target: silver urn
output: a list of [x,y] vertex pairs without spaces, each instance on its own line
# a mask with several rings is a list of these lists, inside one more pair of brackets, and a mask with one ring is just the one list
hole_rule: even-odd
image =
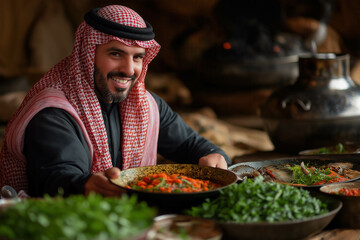
[[263,121],[263,125],[277,151],[294,153],[303,150],[327,146],[331,146],[340,143],[348,143],[355,144],[360,141],[360,88],[352,79],[349,74],[350,64],[350,56],[346,54],[320,53],[300,56],[298,61],[299,75],[295,83],[292,85],[280,88],[273,92],[261,107],[260,114]]

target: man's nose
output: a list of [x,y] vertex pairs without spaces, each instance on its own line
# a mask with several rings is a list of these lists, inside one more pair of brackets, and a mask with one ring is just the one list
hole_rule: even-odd
[[134,63],[131,57],[131,59],[129,58],[125,58],[127,59],[124,59],[119,67],[119,72],[123,72],[126,76],[130,76],[134,75]]

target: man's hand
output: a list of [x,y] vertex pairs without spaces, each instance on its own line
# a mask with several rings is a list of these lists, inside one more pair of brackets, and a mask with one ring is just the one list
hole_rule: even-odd
[[127,192],[109,181],[109,179],[116,179],[120,174],[120,169],[115,167],[112,168],[108,169],[104,172],[96,173],[91,176],[88,180],[85,185],[85,195],[87,196],[91,192],[95,192],[107,197],[121,196],[123,194]]
[[216,167],[218,168],[227,169],[227,167],[228,167],[224,157],[221,154],[215,153],[205,156],[200,158],[199,163],[199,165],[206,166]]

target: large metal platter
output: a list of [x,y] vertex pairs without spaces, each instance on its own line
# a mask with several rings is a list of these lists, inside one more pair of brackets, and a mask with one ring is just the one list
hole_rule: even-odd
[[[232,165],[227,169],[235,173],[242,169],[246,170],[246,165],[257,170],[263,167],[270,165],[280,165],[284,166],[288,164],[291,165],[297,164],[298,166],[302,162],[310,166],[319,167],[326,165],[330,163],[343,162],[348,162],[354,164],[352,169],[360,171],[360,159],[349,158],[345,159],[343,158],[339,158],[313,157],[291,157],[287,158],[283,158],[259,161],[243,162]],[[303,186],[301,187],[306,188],[318,188],[325,185],[336,184],[334,183],[329,183],[327,184]],[[342,183],[355,181],[360,179],[360,177],[357,177],[344,182]]]
[[[217,197],[221,189],[223,189],[237,182],[237,176],[231,171],[224,169],[196,165],[194,164],[162,164],[154,166],[148,166],[128,169],[121,171],[120,176],[116,179],[112,179],[111,182],[126,190],[130,194],[136,194],[140,200],[143,200],[150,204],[168,212],[177,212],[183,209],[200,204],[207,198]],[[168,174],[175,174],[175,173],[188,176],[188,177],[212,181],[221,185],[222,186],[214,190],[194,193],[166,193],[152,192],[130,189],[126,188],[126,186],[133,182],[137,181],[144,177],[153,174],[160,173],[164,172]]]

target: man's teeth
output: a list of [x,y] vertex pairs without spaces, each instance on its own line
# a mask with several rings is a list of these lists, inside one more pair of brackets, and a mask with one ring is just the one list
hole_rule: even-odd
[[128,80],[121,79],[117,78],[112,78],[113,80],[119,83],[120,83],[124,84],[128,82]]

